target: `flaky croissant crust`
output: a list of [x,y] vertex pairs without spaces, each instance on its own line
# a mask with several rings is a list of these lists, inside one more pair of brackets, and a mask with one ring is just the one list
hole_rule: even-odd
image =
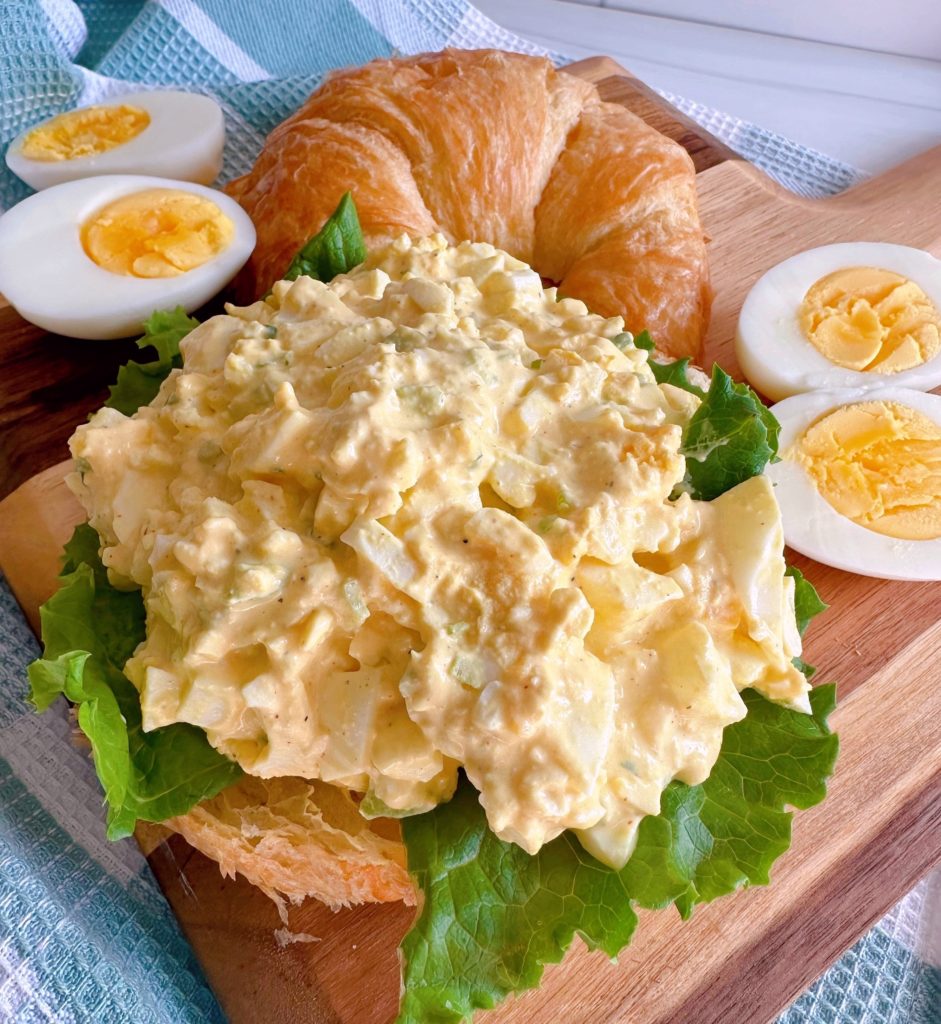
[[294,254],[328,217],[345,191],[352,190],[368,246],[404,233],[418,237],[441,231],[452,243],[467,239],[488,242],[531,264],[565,294],[582,299],[593,313],[624,316],[629,330],[649,329],[663,354],[696,356],[707,327],[710,299],[704,239],[698,215],[694,168],[686,151],[621,106],[603,102],[593,84],[554,69],[549,60],[493,50],[445,52],[377,62],[333,74],[296,113],[272,131],[253,169],[226,187],[254,219],[259,241],[242,282],[243,297],[249,302],[283,275]]
[[283,907],[312,896],[334,908],[366,902],[415,901],[415,891],[406,867],[405,853],[397,822],[384,820],[369,822],[359,814],[356,801],[349,792],[323,782],[291,778],[263,779],[245,776],[237,783],[182,815],[164,822],[165,826],[183,836],[191,845],[218,862],[223,875],[231,877],[239,873]]

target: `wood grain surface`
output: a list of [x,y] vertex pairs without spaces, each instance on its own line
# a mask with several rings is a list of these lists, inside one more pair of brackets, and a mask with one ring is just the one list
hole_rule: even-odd
[[[941,584],[879,581],[839,572],[794,556],[833,607],[811,627],[805,657],[820,667],[819,679],[838,679],[840,702],[833,721],[841,736],[841,754],[826,802],[795,817],[793,847],[776,865],[772,887],[750,889],[700,909],[684,924],[672,910],[643,914],[634,943],[614,965],[578,946],[561,965],[547,970],[543,988],[478,1019],[485,1024],[766,1024],[941,858],[941,690],[934,676],[941,652]],[[279,947],[273,936],[280,923],[272,903],[244,882],[222,879],[216,867],[176,837],[153,848],[149,860],[232,1024],[389,1024],[397,1002],[396,946],[412,915],[402,906],[357,908],[335,914],[313,901],[291,911],[291,927],[321,940]],[[735,370],[732,340],[737,313],[747,289],[765,269],[800,250],[834,240],[883,240],[915,245],[941,255],[941,223],[930,215],[941,187],[941,147],[833,200],[809,202],[786,193],[671,114],[670,131],[697,153],[702,214],[709,237],[716,299],[705,359]],[[63,459],[65,438],[81,415],[98,404],[127,348],[97,349],[92,369],[75,352],[89,353],[88,345],[50,341],[8,319],[19,353],[2,362],[3,467],[16,479]],[[28,613],[53,588],[51,551],[67,535],[80,510],[61,482],[64,469],[57,466],[0,502],[0,564]],[[663,107],[643,113],[651,97],[613,63],[597,58],[573,69],[597,81],[608,99],[623,101],[652,120]],[[51,399],[49,388],[71,407],[35,443],[30,435]],[[59,358],[81,375],[82,391],[70,396],[61,390],[67,374]],[[33,393],[17,397],[10,381],[29,380]]]

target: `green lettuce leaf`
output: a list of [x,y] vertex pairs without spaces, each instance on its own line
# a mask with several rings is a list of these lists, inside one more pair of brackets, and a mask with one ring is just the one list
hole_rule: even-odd
[[140,591],[120,591],[110,584],[98,553],[98,536],[88,524],[78,526],[66,548],[60,588],[40,609],[44,655],[29,666],[30,699],[38,711],[45,711],[61,693],[78,708],[78,724],[91,743],[93,757],[108,807],[108,837],[115,840],[131,834],[138,819],[157,822],[182,813],[239,779],[241,769],[211,747],[203,731],[187,724],[176,724],[145,733],[141,725],[141,711],[138,693],[121,670],[145,634],[145,615]]
[[651,357],[656,346],[648,331],[643,331],[635,337],[628,332],[617,335],[612,342],[620,348],[636,347],[649,352],[648,364],[657,382],[676,386],[701,398],[703,403],[690,420],[684,433],[682,450],[687,459],[686,476],[679,489],[700,500],[711,500],[740,483],[762,472],[767,462],[776,460],[780,427],[770,411],[747,384],[735,382],[714,364],[709,391],[705,392],[688,379],[689,357],[664,364]]
[[806,808],[822,800],[839,744],[825,722],[834,705],[834,687],[821,687],[812,692],[813,715],[804,715],[773,704],[751,690],[743,693],[749,715],[725,730],[722,751],[709,779],[697,787],[673,781],[663,794],[661,815],[642,820],[635,852],[622,871],[614,871],[595,860],[567,833],[531,856],[490,833],[473,787],[464,779],[451,802],[401,823],[409,867],[424,897],[420,915],[402,943],[404,991],[397,1024],[456,1024],[478,1009],[492,1008],[508,995],[537,986],[546,964],[560,962],[576,932],[591,946],[614,958],[630,941],[638,920],[633,905],[655,909],[673,902],[685,917],[697,905],[750,884],[766,884],[772,863],[789,845],[792,814],[785,807]]
[[648,363],[653,373],[655,378],[659,384],[670,384],[687,391],[702,399],[706,397],[706,392],[689,380],[687,373],[690,362],[690,358],[684,358],[668,363],[660,363],[652,359]]
[[[597,862],[567,833],[532,856],[490,833],[475,791],[465,779],[452,802],[401,823],[410,869],[423,895],[422,912],[402,943],[404,993],[397,1024],[461,1022],[477,1009],[492,1008],[508,995],[537,986],[546,964],[561,961],[575,934],[613,958],[628,944],[638,921],[633,907],[659,908],[673,902],[684,918],[696,906],[747,885],[768,883],[772,863],[790,846],[792,807],[807,808],[823,799],[839,745],[826,723],[835,703],[835,688],[828,686],[811,691],[811,716],[773,704],[754,691],[743,692],[748,716],[725,730],[721,753],[707,781],[696,787],[674,782],[663,792],[660,815],[642,820],[635,853],[619,873]],[[688,380],[686,359],[665,364],[649,360],[658,383],[672,383],[703,399],[683,434],[688,470],[682,487],[700,500],[710,500],[762,471],[777,454],[779,425],[748,385],[734,383],[717,365],[707,394]],[[798,570],[791,570],[796,586],[796,611],[800,629],[825,606]],[[626,332],[612,340],[621,350],[633,346],[653,352],[653,341],[645,331],[636,337]]]
[[285,280],[294,280],[302,274],[327,283],[338,275],[348,272],[365,260],[367,254],[355,205],[351,193],[347,192],[342,197],[336,209],[323,226],[302,248],[293,259],[284,276]]
[[[799,633],[803,637],[812,619],[823,612],[829,607],[819,596],[814,586],[803,574],[800,570],[793,566],[789,566],[784,574],[795,579],[795,614]],[[816,668],[799,657],[794,657],[792,661],[795,667],[805,675],[806,679],[810,681],[816,673]]]
[[613,341],[620,347],[624,347],[622,343],[618,344],[620,339],[629,338],[634,347],[647,351],[652,356],[647,361],[656,381],[660,384],[670,384],[687,391],[702,399],[706,397],[706,392],[689,380],[687,372],[691,362],[689,358],[684,358],[667,363],[660,362],[652,358],[655,344],[649,332],[645,330],[635,337],[629,334],[625,335],[618,335]]
[[655,350],[655,343],[649,331],[644,330],[632,338],[635,347],[646,351],[650,354]]
[[144,325],[144,335],[135,342],[140,349],[155,348],[158,359],[145,363],[130,361],[119,369],[116,383],[109,388],[110,395],[104,405],[117,409],[126,415],[131,415],[141,407],[150,403],[156,396],[163,381],[173,368],[181,368],[180,341],[198,325],[199,321],[187,315],[181,306],[174,310],[154,312]]
[[794,657],[792,660],[792,664],[804,675],[808,682],[812,680],[817,671],[816,667],[806,662],[801,657]]
[[803,636],[813,618],[827,610],[829,605],[823,602],[812,583],[806,578],[800,570],[793,566],[789,566],[784,574],[795,579],[795,612],[799,633]]
[[768,884],[771,865],[790,846],[792,814],[783,808],[789,805],[803,810],[820,802],[826,796],[826,781],[832,771],[838,751],[838,739],[826,728],[826,721],[835,706],[835,687],[831,684],[811,690],[812,716],[793,711],[772,703],[751,690],[742,694],[749,711],[746,718],[724,730],[722,752],[705,783],[701,787],[701,802],[695,815],[696,845],[703,855],[690,880],[690,888],[675,901],[684,919],[689,916],[697,903],[707,902],[751,884]]
[[681,488],[700,500],[712,500],[738,484],[762,472],[767,463],[776,458],[780,428],[775,418],[748,385],[735,382],[715,364],[709,390],[700,406],[691,418],[684,432],[681,450],[686,457],[686,476]]

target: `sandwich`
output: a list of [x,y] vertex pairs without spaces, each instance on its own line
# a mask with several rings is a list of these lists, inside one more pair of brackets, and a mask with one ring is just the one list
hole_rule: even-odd
[[[526,243],[501,237],[512,217],[490,226],[497,242],[462,240],[421,188],[428,224],[360,223],[358,177],[322,226],[273,279],[270,265],[301,226],[298,203],[264,214],[278,181],[298,181],[297,167],[342,147],[392,147],[425,166],[400,138],[405,106],[398,100],[364,127],[379,73],[372,69],[345,87],[326,85],[347,118],[338,129],[317,96],[273,136],[250,178],[232,186],[260,229],[248,280],[261,297],[198,324],[181,311],[154,315],[141,342],[158,358],[124,368],[106,406],[73,434],[71,485],[89,515],[67,546],[60,589],[42,610],[44,656],[30,667],[33,703],[42,711],[62,694],[75,705],[105,792],[110,837],[130,836],[138,822],[161,822],[286,906],[312,896],[332,905],[403,900],[419,907],[403,945],[401,1024],[463,1019],[537,983],[546,964],[560,961],[575,934],[613,958],[629,943],[641,907],[692,913],[697,904],[768,879],[772,863],[789,845],[791,810],[821,801],[838,746],[827,726],[834,688],[809,685],[813,670],[801,660],[801,633],[823,605],[807,579],[785,563],[779,512],[763,469],[776,457],[778,425],[753,392],[715,367],[709,377],[690,366],[708,307],[708,278],[692,256],[665,290],[606,287],[602,262],[630,249],[639,266],[666,267],[665,248],[702,249],[702,234],[664,235],[671,201],[690,215],[680,167],[635,187],[650,217],[586,229],[579,257],[549,275],[520,258]],[[587,146],[605,104],[564,84],[545,86],[555,148]],[[492,85],[495,70],[530,58],[446,56],[417,62],[427,91],[458,76]],[[664,331],[655,341],[598,301],[579,298],[579,260],[593,286]],[[546,144],[546,169],[530,185],[544,196],[565,158]],[[390,95],[422,86],[403,64],[392,63]],[[669,288],[699,313],[674,330]],[[539,252],[539,207],[526,199]],[[561,77],[536,61],[524,73]]]

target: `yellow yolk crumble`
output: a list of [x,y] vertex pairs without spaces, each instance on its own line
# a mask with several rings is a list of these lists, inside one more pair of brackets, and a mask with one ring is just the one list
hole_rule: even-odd
[[55,162],[71,160],[107,152],[134,139],[150,125],[150,116],[145,110],[127,105],[91,107],[61,114],[38,126],[27,134],[22,145],[22,154],[28,159],[44,162]]
[[838,270],[818,280],[806,293],[799,312],[800,325],[807,339],[833,364],[854,370],[890,374],[921,365],[941,351],[941,314],[919,285],[892,271],[870,267],[852,267]]
[[802,435],[795,454],[824,498],[840,513],[874,532],[907,540],[926,540],[941,536],[941,428],[922,413],[894,402],[872,401],[842,407],[819,420]]
[[86,254],[97,264],[112,273],[143,278],[163,278],[177,276],[207,263],[226,249],[234,237],[234,225],[218,206],[202,196],[175,189],[149,189],[124,196],[108,204],[83,225],[81,235]]

